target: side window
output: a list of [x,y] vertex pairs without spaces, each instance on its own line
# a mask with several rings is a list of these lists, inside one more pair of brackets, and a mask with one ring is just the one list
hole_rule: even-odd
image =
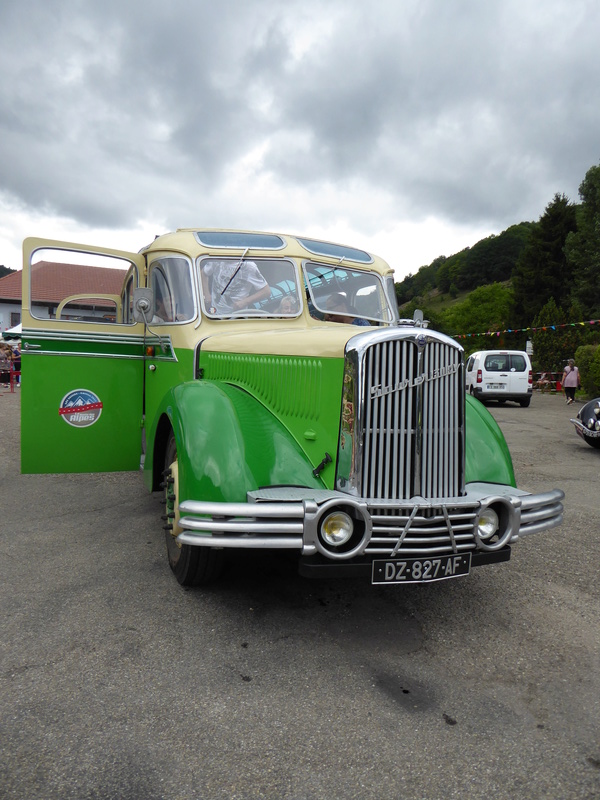
[[30,310],[33,317],[43,320],[59,320],[63,322],[81,322],[98,324],[133,323],[133,319],[128,318],[123,303],[126,281],[130,275],[132,281],[136,280],[137,270],[127,259],[93,253],[47,248],[42,248],[32,253],[30,271]]
[[467,362],[466,371],[468,372],[472,371],[474,363],[474,356],[470,356]]
[[190,263],[184,257],[171,257],[159,259],[151,264],[150,285],[154,293],[154,306],[151,324],[167,324],[175,322],[185,322],[194,318],[195,314],[194,294],[192,284]]

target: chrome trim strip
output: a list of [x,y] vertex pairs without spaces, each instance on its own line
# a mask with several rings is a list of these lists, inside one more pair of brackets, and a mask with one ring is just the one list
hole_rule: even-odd
[[[172,355],[168,355],[164,352],[151,357],[154,361],[171,362],[177,362],[178,360],[170,335],[159,337],[155,335],[151,336],[135,335],[107,335],[101,334],[80,336],[74,333],[59,332],[55,334],[50,331],[35,331],[28,328],[23,334],[23,338],[39,339],[44,342],[52,341],[56,342],[82,344],[99,344],[114,347],[136,346],[142,348],[150,346],[163,350],[163,341]],[[126,359],[143,360],[147,357],[142,353],[138,355],[134,354],[121,354],[110,351],[98,352],[90,352],[81,348],[72,351],[52,350],[41,350],[42,345],[25,341],[22,348],[29,355]]]
[[[46,329],[27,329],[22,332],[22,339],[28,338],[41,340],[85,342],[103,343],[107,342],[121,344],[141,344],[144,340],[143,334],[117,334],[108,332],[79,334],[75,332],[68,332],[61,330],[54,331]],[[159,337],[153,337],[157,342]]]
[[223,509],[227,508],[227,516],[250,518],[254,519],[259,518],[285,518],[302,519],[304,515],[304,508],[302,502],[259,502],[237,503],[226,503],[186,500],[180,504],[179,509],[181,514],[194,514],[206,516],[223,516]]
[[[129,359],[134,360],[144,360],[144,355],[122,354],[116,354],[111,352],[101,353],[91,353],[82,351],[74,352],[39,350],[30,351],[28,347],[24,347],[28,356],[49,356],[72,357],[99,358]],[[176,361],[176,357],[164,357],[155,357],[154,360],[171,361]]]
[[[239,533],[241,525],[247,533],[288,534],[303,534],[303,522],[287,522],[282,520],[273,522],[237,518],[229,521],[218,520],[218,533]],[[179,519],[179,525],[188,531],[210,533],[216,528],[215,520],[206,518],[203,519],[184,517]]]
[[209,536],[184,532],[177,536],[177,542],[194,546],[205,546],[217,548],[256,549],[289,549],[302,550],[304,555],[310,555],[316,552],[316,547],[304,547],[302,537],[292,538],[273,537],[217,536]]

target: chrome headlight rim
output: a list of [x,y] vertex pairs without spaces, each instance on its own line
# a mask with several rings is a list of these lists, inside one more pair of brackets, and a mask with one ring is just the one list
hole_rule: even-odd
[[[318,516],[316,520],[316,529],[317,533],[315,542],[317,551],[328,558],[336,560],[347,560],[363,553],[370,539],[371,533],[371,522],[367,512],[357,504],[340,499],[333,499],[320,506]],[[323,531],[323,527],[326,522],[337,514],[346,516],[353,522],[353,529],[349,538],[343,543],[336,545],[328,542]]]
[[[520,516],[518,510],[508,497],[491,497],[482,502],[475,522],[474,531],[477,549],[488,551],[496,551],[508,545],[513,537],[518,535]],[[491,532],[489,528],[495,516],[497,520],[497,529]],[[480,523],[483,519],[487,529],[481,530]]]

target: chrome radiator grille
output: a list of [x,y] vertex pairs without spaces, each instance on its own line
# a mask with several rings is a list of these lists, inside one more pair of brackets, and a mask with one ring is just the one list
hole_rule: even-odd
[[464,384],[462,348],[447,337],[418,329],[407,331],[388,331],[385,336],[365,335],[363,342],[352,340],[354,347],[347,350],[344,402],[338,466],[338,488],[368,498],[388,500],[408,499],[419,496],[428,499],[458,497],[464,492]]

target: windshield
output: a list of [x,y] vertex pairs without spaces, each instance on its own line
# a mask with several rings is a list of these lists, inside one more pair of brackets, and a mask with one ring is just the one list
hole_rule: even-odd
[[310,299],[309,307],[312,316],[321,319],[365,326],[392,322],[394,317],[387,298],[382,279],[377,273],[344,267],[319,264],[310,262],[304,265],[305,281]]
[[272,259],[243,257],[233,258],[203,258],[199,264],[201,282],[203,311],[207,316],[215,318],[280,317],[297,317],[302,308],[297,271],[294,263],[286,259]]

